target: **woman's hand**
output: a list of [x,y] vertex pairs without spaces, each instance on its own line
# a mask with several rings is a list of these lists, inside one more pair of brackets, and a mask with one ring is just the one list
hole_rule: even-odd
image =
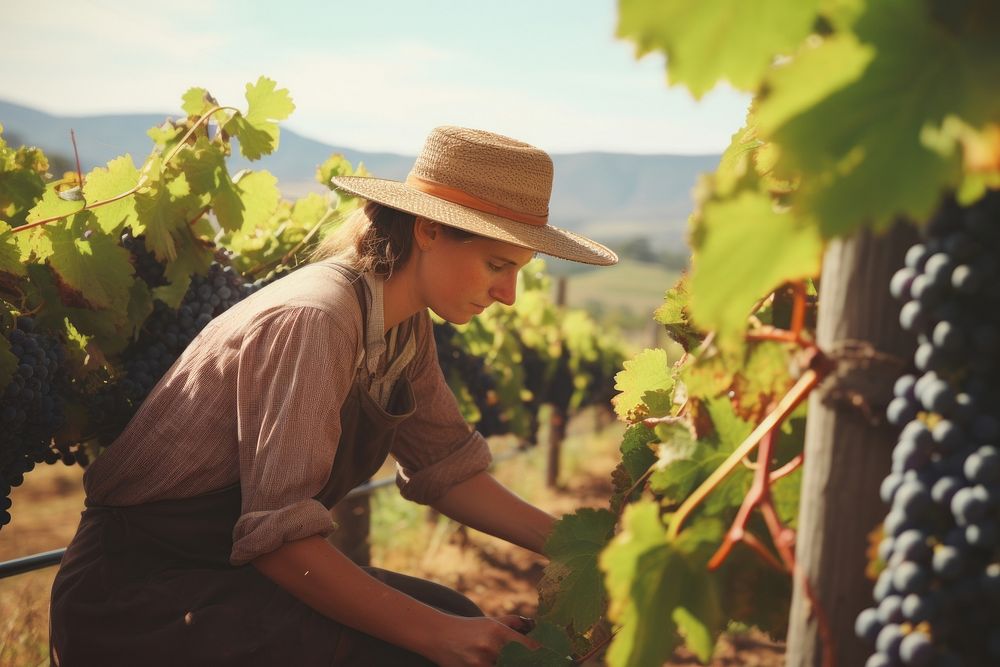
[[425,656],[442,667],[492,667],[496,662],[502,647],[511,641],[516,641],[531,649],[539,648],[539,644],[520,633],[530,630],[532,622],[514,614],[495,618],[485,617],[449,617],[448,621],[442,625],[440,634],[436,637],[433,650]]

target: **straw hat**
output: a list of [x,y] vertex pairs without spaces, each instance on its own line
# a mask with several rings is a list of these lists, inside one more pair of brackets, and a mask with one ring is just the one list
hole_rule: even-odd
[[504,136],[480,130],[443,125],[431,131],[405,182],[365,177],[335,177],[331,180],[336,187],[353,195],[457,228],[564,259],[596,265],[611,265],[618,261],[616,254],[606,247],[592,240],[548,224],[548,207],[552,183],[553,168],[551,159],[545,152],[530,145]]

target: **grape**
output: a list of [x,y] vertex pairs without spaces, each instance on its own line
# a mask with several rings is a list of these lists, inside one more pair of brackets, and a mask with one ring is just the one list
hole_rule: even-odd
[[958,576],[961,572],[964,564],[961,552],[957,547],[949,545],[940,545],[934,552],[932,559],[932,567],[935,573],[946,579],[952,579]]
[[37,330],[36,324],[31,317],[20,317],[13,328],[5,334],[16,361],[16,369],[5,387],[0,388],[3,405],[0,415],[0,490],[3,490],[3,506],[0,510],[0,527],[10,522],[10,489],[23,483],[24,475],[35,469],[36,463],[52,463],[59,456],[53,445],[53,436],[65,423],[65,395],[68,391],[69,377],[66,365],[67,358],[61,340]]
[[876,639],[876,650],[880,653],[887,655],[890,659],[894,660],[898,655],[898,650],[903,638],[902,630],[898,624],[890,624],[883,627]]
[[882,653],[873,653],[866,661],[864,667],[892,667],[893,661],[886,655]]
[[934,614],[934,605],[930,597],[913,594],[909,594],[902,600],[901,607],[901,614],[904,619],[914,624],[929,620]]
[[877,610],[874,608],[868,608],[860,612],[855,622],[855,633],[858,638],[870,645],[874,646],[877,636],[883,626],[879,619]]
[[897,566],[894,571],[892,580],[894,589],[900,593],[904,594],[915,593],[920,593],[925,590],[929,582],[929,578],[926,570],[917,563],[910,561],[904,561]]
[[900,397],[910,399],[915,399],[915,386],[917,378],[912,374],[904,374],[897,379],[894,384],[893,391],[895,397]]
[[917,404],[912,400],[902,397],[895,397],[889,404],[887,408],[887,418],[890,423],[894,425],[900,425],[908,422],[912,420],[916,417],[918,410]]
[[890,292],[893,297],[897,299],[907,299],[910,295],[910,287],[917,273],[912,267],[903,267],[896,272],[893,276],[890,283]]
[[924,263],[930,254],[927,249],[923,244],[918,243],[912,246],[907,252],[905,256],[905,266],[918,271],[923,269]]
[[933,646],[929,637],[921,632],[912,632],[904,637],[900,643],[899,648],[899,654],[903,664],[909,667],[922,667],[930,664],[934,654]]
[[889,595],[881,602],[877,608],[877,617],[879,622],[884,626],[893,623],[900,623],[904,620],[902,609],[903,598],[898,595]]
[[963,207],[948,197],[925,227],[925,238],[906,252],[905,265],[896,271],[889,283],[890,294],[901,302],[899,324],[917,338],[911,366],[896,380],[886,414],[888,421],[900,429],[892,455],[892,466],[879,489],[880,497],[891,507],[883,522],[884,538],[877,551],[885,567],[872,591],[877,606],[855,625],[859,636],[873,632],[871,614],[878,613],[882,625],[869,663],[916,665],[1000,665],[1000,646],[995,619],[1000,616],[1000,371],[1000,219],[1000,191],[992,190],[971,206]]
[[998,453],[997,448],[990,445],[984,445],[967,457],[963,467],[963,471],[967,479],[973,484],[994,485],[1000,480],[1000,453]]
[[916,332],[924,326],[927,320],[927,314],[924,307],[919,300],[914,299],[904,304],[900,311],[899,321],[903,329],[912,332]]
[[951,510],[956,522],[960,526],[965,526],[975,522],[984,517],[987,509],[987,505],[981,494],[976,492],[975,487],[964,487],[956,492],[952,498],[950,505]]
[[903,560],[909,560],[917,562],[922,562],[928,559],[931,555],[931,549],[928,543],[928,536],[924,531],[917,529],[908,529],[900,534],[896,539],[894,543],[893,554],[898,556]]
[[880,497],[885,504],[891,504],[894,496],[896,492],[904,480],[902,474],[893,472],[886,476],[880,486]]

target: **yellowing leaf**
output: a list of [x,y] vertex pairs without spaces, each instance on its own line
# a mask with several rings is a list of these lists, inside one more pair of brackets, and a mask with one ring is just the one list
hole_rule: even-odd
[[660,390],[668,391],[674,386],[666,352],[661,349],[647,349],[631,360],[624,362],[624,370],[615,375],[615,389],[621,392],[612,400],[616,413],[621,419],[631,422],[638,421],[651,413],[646,402],[646,394]]
[[[114,159],[107,164],[107,168],[96,168],[87,175],[83,190],[85,198],[89,205],[113,198],[132,189],[138,184],[140,175],[132,160],[131,155],[127,154]],[[124,225],[132,226],[137,223],[137,219],[134,196],[129,196],[111,203],[90,209],[104,233],[112,235],[118,234]]]

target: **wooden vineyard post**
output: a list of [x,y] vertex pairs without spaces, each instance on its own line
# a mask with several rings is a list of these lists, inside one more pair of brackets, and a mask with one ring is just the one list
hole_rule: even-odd
[[[898,324],[899,304],[890,297],[888,286],[893,272],[902,265],[906,249],[916,240],[915,228],[900,224],[882,237],[864,231],[848,239],[832,241],[824,257],[817,324],[817,344],[839,364],[836,371],[810,395],[805,441],[805,457],[796,548],[797,571],[790,616],[786,660],[788,667],[830,665],[824,658],[824,642],[828,642],[838,667],[863,665],[871,651],[853,634],[856,615],[872,603],[872,581],[865,576],[869,534],[888,512],[878,496],[879,484],[889,470],[896,430],[883,419],[895,379],[910,363],[915,342]],[[807,580],[828,622],[830,636],[825,638],[801,583]]]
[[551,412],[550,425],[548,432],[547,445],[548,450],[546,476],[546,484],[548,488],[557,488],[560,469],[561,446],[565,435],[566,423],[566,417],[561,410],[553,407]]
[[[547,450],[546,484],[548,488],[556,488],[558,484],[562,443],[565,433],[567,415],[553,404],[549,421],[548,437],[546,442]],[[566,305],[567,279],[564,275],[558,278],[555,305],[561,312]]]
[[351,498],[346,498],[336,505],[333,510],[333,518],[339,528],[330,535],[329,541],[358,565],[370,565],[370,546],[369,539],[371,514],[370,507],[370,494],[365,493]]

